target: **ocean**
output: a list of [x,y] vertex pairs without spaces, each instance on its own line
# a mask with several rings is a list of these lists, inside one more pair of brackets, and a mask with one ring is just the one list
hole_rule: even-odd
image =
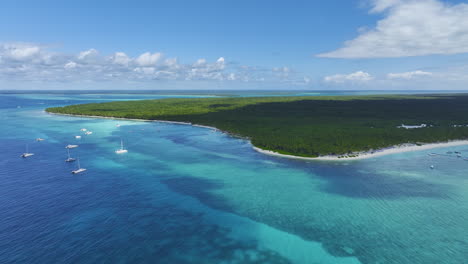
[[[396,154],[356,161],[304,161],[268,156],[254,151],[248,141],[205,128],[176,124],[62,116],[44,113],[46,107],[82,103],[180,97],[185,98],[215,96],[302,95],[365,94],[369,92],[225,92],[175,92],[171,91],[126,93],[32,92],[0,93],[0,263],[257,263],[309,263],[332,264],[348,263],[377,264],[462,264],[468,261],[468,161],[446,153],[457,151],[468,158],[468,146],[462,146]],[[78,164],[65,162],[67,144],[80,145],[69,151],[87,171],[76,175],[71,174]],[[122,140],[129,153],[120,155],[114,153]],[[21,159],[27,145],[34,156]],[[84,135],[82,128],[92,131],[91,135]],[[432,151],[446,155],[429,156]],[[35,138],[45,138],[40,143]]]

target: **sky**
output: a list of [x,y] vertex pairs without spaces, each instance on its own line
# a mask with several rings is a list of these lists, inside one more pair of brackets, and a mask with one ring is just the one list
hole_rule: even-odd
[[146,1],[142,0],[124,1],[61,1],[45,0],[39,1],[3,0],[0,9],[0,90],[31,89],[124,89],[128,90],[157,89],[211,89],[352,90],[445,90],[468,90],[468,1],[421,0],[380,0],[274,1],[252,0]]

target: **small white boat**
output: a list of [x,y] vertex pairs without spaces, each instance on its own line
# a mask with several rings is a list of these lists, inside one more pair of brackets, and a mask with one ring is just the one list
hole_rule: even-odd
[[123,145],[123,141],[121,139],[121,148],[115,151],[116,154],[121,154],[128,153],[128,150],[124,149]]
[[87,135],[90,135],[94,132],[88,131],[84,133]]
[[44,141],[46,139],[40,138],[36,138],[36,141],[41,142],[39,141]]
[[81,168],[80,165],[79,159],[77,160],[78,164],[78,169],[72,171],[71,173],[74,174],[78,174],[87,170],[85,168]]
[[75,139],[81,139],[81,136],[77,135],[76,137],[75,135]]
[[78,147],[80,145],[72,145],[70,144],[68,145],[64,148],[70,149]]
[[70,151],[67,147],[67,152],[68,156],[67,154],[68,158],[64,161],[69,162],[73,162],[77,159],[71,157],[70,155]]
[[120,127],[121,125],[120,124],[116,124],[116,127]]
[[430,169],[434,169],[435,168],[433,164],[432,166],[431,164]]
[[26,152],[21,155],[22,158],[26,158],[34,155],[34,153],[29,153],[28,149],[28,145],[26,145]]
[[79,130],[82,131],[84,132],[88,130],[86,128],[82,128],[82,129]]

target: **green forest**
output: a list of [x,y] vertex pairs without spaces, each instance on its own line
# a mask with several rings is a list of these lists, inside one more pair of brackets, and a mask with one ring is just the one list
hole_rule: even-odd
[[[468,95],[424,95],[404,96],[392,95],[390,96],[332,96],[278,97],[240,97],[150,100],[85,104],[51,108],[45,110],[51,113],[158,120],[189,122],[195,124],[212,126],[234,135],[250,139],[253,145],[260,148],[297,156],[314,157],[329,155],[347,155],[357,152],[374,150],[406,143],[419,144],[439,142],[461,139],[468,139]],[[401,124],[410,125],[428,124],[425,128],[410,129],[398,128]]]

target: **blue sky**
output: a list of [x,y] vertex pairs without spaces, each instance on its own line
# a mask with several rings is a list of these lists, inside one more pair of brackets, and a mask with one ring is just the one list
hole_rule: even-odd
[[417,0],[239,1],[11,1],[5,0],[0,11],[0,89],[218,89],[465,89],[468,82],[468,5],[465,1]]

